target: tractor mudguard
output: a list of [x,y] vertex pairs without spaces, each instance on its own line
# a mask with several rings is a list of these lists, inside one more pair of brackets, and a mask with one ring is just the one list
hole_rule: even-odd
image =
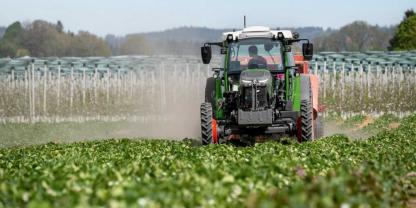
[[[302,74],[300,75],[304,78],[301,79],[309,79],[310,89],[312,98],[311,103],[312,101],[313,115],[313,119],[315,120],[317,117],[318,112],[320,112],[319,101],[319,79],[316,75],[308,74]],[[305,96],[304,94],[303,96]]]

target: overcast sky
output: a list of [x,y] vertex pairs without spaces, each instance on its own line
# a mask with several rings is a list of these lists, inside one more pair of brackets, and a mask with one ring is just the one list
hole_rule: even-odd
[[284,27],[317,26],[337,28],[356,20],[363,20],[372,24],[387,25],[398,24],[403,17],[405,10],[411,8],[416,9],[416,0],[298,0],[250,0],[246,1],[240,0],[138,0],[0,0],[0,26],[6,26],[15,21],[31,21],[37,19],[43,19],[51,22],[62,21],[66,29],[71,31],[86,30],[102,36],[109,33],[118,35],[139,32],[157,31],[180,26],[204,26],[212,28],[238,28],[243,26],[243,15],[247,15],[248,25],[263,25],[273,27]]

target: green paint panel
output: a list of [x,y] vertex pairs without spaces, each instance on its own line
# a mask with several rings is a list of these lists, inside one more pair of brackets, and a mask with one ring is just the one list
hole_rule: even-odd
[[300,107],[301,93],[301,84],[300,77],[299,75],[294,78],[293,99],[292,101],[293,105],[293,110],[296,111],[300,111]]
[[219,101],[223,99],[223,94],[221,84],[221,80],[220,78],[216,78],[215,83],[215,105],[214,109],[216,113],[216,119],[224,119],[223,110],[217,106],[219,106]]
[[223,100],[223,93],[229,91],[228,74],[228,63],[229,53],[228,51],[226,55],[224,58],[224,90],[222,87],[222,81],[218,76],[216,79],[215,101],[216,107],[215,105],[216,119],[224,119],[224,116],[223,109],[218,107],[219,106],[219,102]]

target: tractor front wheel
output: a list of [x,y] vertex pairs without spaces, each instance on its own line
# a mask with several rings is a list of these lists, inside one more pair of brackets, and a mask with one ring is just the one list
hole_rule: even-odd
[[201,104],[200,112],[201,114],[201,140],[203,145],[207,145],[213,143],[218,143],[217,132],[217,125],[216,121],[213,117],[212,111],[212,107],[211,103],[207,102]]

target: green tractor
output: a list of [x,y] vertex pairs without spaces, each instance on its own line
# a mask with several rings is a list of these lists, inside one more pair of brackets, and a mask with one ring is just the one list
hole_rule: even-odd
[[[318,116],[319,109],[318,104],[318,95],[319,81],[317,77],[308,73],[308,61],[312,59],[313,53],[313,44],[306,39],[299,39],[299,33],[284,30],[271,30],[266,27],[247,27],[240,31],[229,32],[223,33],[223,42],[213,42],[205,43],[201,50],[203,64],[209,64],[212,57],[212,46],[219,46],[224,57],[223,68],[213,68],[214,74],[206,80],[205,102],[201,104],[201,127],[202,145],[232,142],[252,143],[271,139],[278,139],[283,136],[296,137],[299,142],[309,141],[319,138],[323,131]],[[293,43],[302,42],[302,55],[294,55],[292,49]]]

